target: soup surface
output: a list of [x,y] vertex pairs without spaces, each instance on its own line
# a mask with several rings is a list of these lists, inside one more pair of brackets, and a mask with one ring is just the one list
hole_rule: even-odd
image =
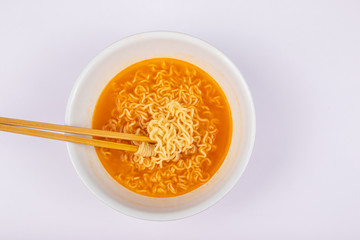
[[[120,184],[130,190],[139,194],[154,197],[172,197],[184,194],[199,187],[208,181],[216,172],[224,161],[230,145],[232,134],[232,121],[230,108],[224,93],[215,80],[200,68],[184,61],[167,58],[157,58],[145,60],[134,64],[119,72],[105,87],[99,98],[94,111],[92,127],[97,129],[138,134],[148,136],[157,142],[151,146],[152,152],[151,156],[141,153],[140,150],[136,153],[95,147],[100,161],[108,173]],[[118,142],[142,146],[141,143],[122,140],[112,140]]]

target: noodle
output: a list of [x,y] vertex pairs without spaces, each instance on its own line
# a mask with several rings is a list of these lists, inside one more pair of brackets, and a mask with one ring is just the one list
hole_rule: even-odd
[[219,128],[220,119],[214,114],[223,112],[227,102],[224,96],[220,94],[217,86],[205,79],[198,69],[189,64],[184,66],[173,60],[163,59],[158,61],[153,61],[149,64],[145,64],[129,73],[127,78],[111,82],[111,91],[114,95],[115,105],[111,111],[110,116],[103,126],[104,130],[145,135],[156,141],[156,144],[152,144],[119,140],[115,141],[139,145],[139,149],[135,154],[123,151],[117,151],[101,148],[97,149],[100,158],[110,159],[115,159],[122,167],[112,174],[118,182],[132,191],[149,196],[174,196],[185,193],[208,181],[213,174],[209,172],[216,159],[208,157],[219,148],[215,143]]
[[[147,132],[149,133],[149,137],[157,142],[156,146],[153,150],[149,144],[141,146],[144,146],[135,154],[141,157],[147,157],[153,155],[150,160],[161,167],[163,161],[176,161],[179,159],[182,152],[186,153],[189,150],[193,148],[193,124],[194,111],[183,107],[176,101],[171,101],[163,108],[159,112],[155,112],[152,116],[153,119],[150,121],[147,127]],[[133,159],[136,161],[137,158]]]

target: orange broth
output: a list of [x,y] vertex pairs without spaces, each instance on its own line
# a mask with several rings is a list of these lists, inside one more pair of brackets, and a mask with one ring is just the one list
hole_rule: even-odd
[[[179,70],[179,74],[185,74],[188,68],[196,73],[196,78],[201,80],[202,84],[198,87],[202,93],[202,98],[204,103],[218,120],[216,125],[217,129],[216,137],[213,144],[217,147],[206,156],[211,160],[211,166],[202,166],[201,170],[209,174],[211,178],[221,166],[228,152],[232,136],[232,119],[229,105],[224,93],[216,81],[204,71],[198,67],[187,62],[175,59],[165,58],[156,58],[138,62],[126,68],[117,74],[106,86],[102,92],[98,100],[94,110],[92,126],[95,129],[103,129],[111,120],[114,109],[116,109],[116,96],[120,90],[113,87],[132,81],[139,70],[146,75],[150,65],[155,64],[159,65],[163,64],[172,65]],[[168,191],[159,193],[155,191],[142,191],[133,187],[116,177],[120,174],[127,175],[131,174],[135,177],[143,178],[145,175],[150,177],[153,170],[142,170],[137,168],[136,165],[132,165],[131,160],[124,158],[124,153],[121,151],[107,149],[111,153],[110,157],[105,156],[101,148],[95,147],[98,156],[103,166],[110,175],[119,183],[130,190],[143,195],[154,197],[172,197],[184,194],[193,190],[204,184],[206,182],[198,182],[191,184],[185,189],[176,188],[176,193]],[[213,88],[212,94],[208,94],[206,88],[210,84]],[[216,103],[214,101],[214,96],[219,96]],[[133,89],[129,89],[127,94],[133,93]],[[160,166],[156,166],[157,170],[161,170]],[[128,141],[120,141],[118,142],[131,143]],[[189,157],[187,156],[180,156],[183,158]],[[134,153],[127,153],[129,156]],[[175,180],[173,185],[176,186]]]

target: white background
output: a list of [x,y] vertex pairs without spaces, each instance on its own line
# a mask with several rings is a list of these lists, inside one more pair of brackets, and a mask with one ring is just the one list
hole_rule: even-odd
[[78,177],[70,161],[65,143],[8,133],[0,132],[0,239],[216,239],[360,239],[360,1],[183,1],[88,1],[19,1],[1,0],[0,8],[0,116],[63,124],[67,99],[76,78],[88,62],[105,47],[126,36],[149,30],[169,30],[189,33],[213,44],[231,58],[243,74],[253,94],[257,115],[257,137],[253,154],[247,169],[235,188],[213,207],[193,217],[171,222],[151,222],[132,218],[119,213],[105,205],[88,190]]

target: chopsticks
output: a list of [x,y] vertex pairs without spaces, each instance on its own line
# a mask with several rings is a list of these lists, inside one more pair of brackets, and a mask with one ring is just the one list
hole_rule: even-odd
[[[118,139],[148,142],[153,143],[155,142],[148,137],[139,135],[124,133],[106,131],[102,130],[85,128],[61,125],[46,123],[23,120],[0,117],[0,131],[3,131],[21,134],[34,136],[70,142],[83,144],[120,150],[130,151],[135,152],[138,150],[138,146],[126,144],[118,143],[110,141],[101,140],[58,133],[54,133],[56,132],[60,132],[78,134],[90,136],[109,138]],[[49,132],[45,131],[37,130],[36,129],[55,131],[55,132]]]

